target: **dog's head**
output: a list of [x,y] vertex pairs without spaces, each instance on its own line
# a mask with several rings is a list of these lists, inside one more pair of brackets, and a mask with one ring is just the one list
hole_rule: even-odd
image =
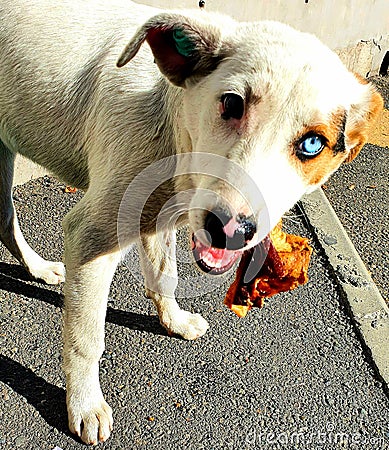
[[224,16],[195,12],[188,15],[165,13],[152,18],[140,28],[119,59],[118,66],[122,66],[135,56],[144,40],[148,42],[161,72],[174,84],[184,89],[182,114],[183,138],[188,147],[181,150],[192,152],[191,164],[187,169],[191,176],[195,189],[189,213],[189,223],[195,235],[193,246],[200,266],[212,273],[220,273],[230,268],[241,250],[252,246],[261,241],[280,218],[304,194],[317,188],[344,162],[352,161],[366,141],[368,128],[382,108],[382,99],[372,86],[348,71],[336,55],[312,35],[297,31],[286,25],[274,22],[238,23]]

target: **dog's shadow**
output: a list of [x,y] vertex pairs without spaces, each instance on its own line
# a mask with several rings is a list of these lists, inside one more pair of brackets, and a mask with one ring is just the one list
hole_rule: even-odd
[[[22,266],[14,264],[0,263],[0,289],[30,298],[45,302],[56,307],[63,307],[63,295],[53,290],[30,283],[32,280],[29,274]],[[157,316],[149,316],[116,309],[108,306],[107,310],[106,321],[121,326],[135,330],[139,330],[157,335],[167,335],[166,330],[161,326]]]
[[[47,382],[44,378],[36,375],[32,370],[9,358],[0,354],[0,381],[6,384],[16,392],[24,397],[40,414],[49,425],[68,436],[74,437],[68,430],[67,422],[66,399],[65,390]],[[0,289],[30,298],[39,300],[54,306],[63,308],[63,296],[56,291],[30,283],[32,279],[23,267],[13,264],[0,263]],[[158,335],[167,335],[166,331],[160,324],[157,316],[148,316],[115,309],[108,306],[106,320],[111,323],[135,330],[139,330]]]
[[72,436],[68,429],[67,422],[66,399],[65,390],[47,382],[45,379],[36,375],[32,370],[25,367],[19,363],[5,356],[0,354],[0,381],[7,385],[14,391],[25,398],[29,404],[33,406],[50,426],[67,435]]

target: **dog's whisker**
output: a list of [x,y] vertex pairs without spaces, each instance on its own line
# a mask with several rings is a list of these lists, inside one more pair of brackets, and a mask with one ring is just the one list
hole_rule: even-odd
[[284,222],[289,222],[295,223],[297,224],[301,222],[301,219],[302,215],[283,215],[282,218]]

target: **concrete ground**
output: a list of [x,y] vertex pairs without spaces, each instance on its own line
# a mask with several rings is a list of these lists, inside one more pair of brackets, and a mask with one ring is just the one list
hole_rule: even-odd
[[[284,222],[290,230],[311,237],[314,248],[309,283],[293,292],[279,295],[269,300],[262,310],[252,310],[246,319],[239,319],[222,305],[229,279],[218,287],[210,288],[183,256],[181,278],[191,277],[205,295],[180,300],[181,305],[192,311],[201,312],[211,325],[208,334],[194,343],[168,337],[159,324],[153,308],[143,294],[142,285],[133,268],[134,255],[119,267],[111,290],[106,329],[106,350],[101,362],[102,388],[115,413],[115,427],[112,437],[103,447],[109,449],[236,449],[269,448],[327,449],[344,448],[389,449],[389,394],[377,374],[368,352],[360,340],[322,247],[305,224],[297,208]],[[32,282],[2,247],[0,253],[1,322],[0,337],[0,449],[80,449],[84,447],[68,432],[66,422],[64,381],[61,369],[61,289]],[[26,237],[45,258],[60,259],[62,251],[61,218],[80,194],[64,194],[63,186],[49,178],[42,178],[15,189],[15,200]]]

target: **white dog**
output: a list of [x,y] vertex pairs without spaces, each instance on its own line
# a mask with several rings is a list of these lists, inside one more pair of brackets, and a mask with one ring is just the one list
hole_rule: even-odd
[[[34,0],[0,0],[0,191],[0,236],[3,243],[34,277],[51,284],[64,281],[64,265],[43,260],[26,244],[17,223],[11,192],[14,157],[17,152],[37,162],[69,184],[86,191],[83,198],[64,219],[66,275],[64,325],[64,368],[66,375],[69,428],[87,443],[107,440],[112,428],[112,413],[100,390],[98,362],[104,347],[104,320],[110,284],[120,257],[120,248],[142,240],[141,260],[148,294],[156,305],[162,324],[171,332],[192,340],[206,333],[208,323],[199,315],[181,310],[175,301],[176,273],[174,250],[175,233],[168,219],[157,224],[163,205],[168,214],[187,217],[193,236],[192,249],[200,267],[214,274],[228,270],[243,250],[258,243],[301,196],[322,184],[342,162],[352,160],[365,143],[368,126],[382,107],[382,100],[372,87],[346,70],[335,54],[312,36],[275,22],[239,23],[225,16],[198,11],[165,12],[122,0]],[[146,189],[157,187],[143,202],[142,178]],[[122,215],[119,246],[117,218]],[[185,202],[180,200],[181,193],[187,194]],[[156,169],[148,176],[149,165]],[[123,208],[123,198],[131,201]]]

